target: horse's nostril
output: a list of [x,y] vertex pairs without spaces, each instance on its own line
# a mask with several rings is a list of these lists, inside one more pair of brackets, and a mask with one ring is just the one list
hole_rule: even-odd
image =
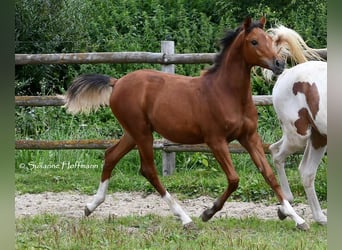
[[277,75],[281,74],[283,71],[285,66],[285,62],[284,60],[274,59],[274,65],[273,72]]
[[285,64],[286,63],[282,60],[280,60],[276,59],[275,62],[276,67],[281,68],[283,68]]

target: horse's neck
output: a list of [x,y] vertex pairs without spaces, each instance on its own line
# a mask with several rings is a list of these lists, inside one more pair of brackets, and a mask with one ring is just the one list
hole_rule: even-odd
[[222,91],[232,91],[237,94],[244,98],[247,95],[251,95],[251,85],[250,80],[251,68],[246,64],[241,55],[235,52],[231,52],[226,59],[220,68],[216,73],[215,79],[215,83],[217,87],[222,89]]
[[213,72],[212,78],[212,85],[216,93],[228,94],[231,98],[235,98],[238,102],[242,101],[243,102],[252,100],[251,87],[250,77],[251,73],[251,67],[246,63],[243,53],[242,55],[243,38],[240,34],[225,52],[225,53],[218,69]]

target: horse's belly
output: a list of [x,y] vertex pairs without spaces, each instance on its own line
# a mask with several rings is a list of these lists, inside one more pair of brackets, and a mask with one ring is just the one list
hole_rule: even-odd
[[160,126],[159,124],[153,124],[153,127],[156,132],[165,138],[173,142],[185,144],[196,144],[203,143],[204,141],[203,137],[200,133],[198,129],[196,127],[182,126],[182,124],[172,125],[171,124],[165,125]]

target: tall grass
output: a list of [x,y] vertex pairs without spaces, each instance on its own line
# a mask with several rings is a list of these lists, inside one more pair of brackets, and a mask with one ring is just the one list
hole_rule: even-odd
[[153,215],[143,216],[132,216],[121,218],[108,217],[107,219],[85,218],[78,219],[47,215],[42,215],[16,220],[16,249],[126,249],[195,249],[261,249],[270,250],[277,249],[281,250],[296,249],[327,249],[327,228],[312,223],[310,231],[304,232],[297,230],[293,230],[293,221],[288,220],[284,221],[260,220],[252,217],[247,219],[214,219],[209,222],[205,223],[197,218],[193,218],[198,228],[191,230],[184,230],[173,217],[161,217]]

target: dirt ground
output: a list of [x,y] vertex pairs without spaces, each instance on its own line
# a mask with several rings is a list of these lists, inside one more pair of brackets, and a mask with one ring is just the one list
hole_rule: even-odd
[[[55,214],[68,217],[84,217],[84,205],[92,200],[92,196],[81,194],[74,192],[66,192],[56,193],[48,192],[39,194],[30,194],[16,195],[15,200],[15,215],[17,219],[24,216],[31,216],[44,213]],[[167,205],[157,194],[146,195],[142,193],[134,192],[119,192],[106,195],[106,201],[96,209],[91,216],[101,217],[116,216],[140,215],[155,214],[162,216],[170,216],[172,214]],[[227,202],[221,211],[216,214],[214,218],[242,218],[254,216],[263,219],[277,219],[277,204],[267,205],[261,203],[243,202]],[[180,204],[190,217],[199,217],[203,210],[212,206],[214,199],[206,196],[202,196],[198,198],[179,201]],[[295,204],[293,206],[296,212],[308,222],[313,222],[310,207],[305,204]],[[326,208],[323,212],[327,213]]]

